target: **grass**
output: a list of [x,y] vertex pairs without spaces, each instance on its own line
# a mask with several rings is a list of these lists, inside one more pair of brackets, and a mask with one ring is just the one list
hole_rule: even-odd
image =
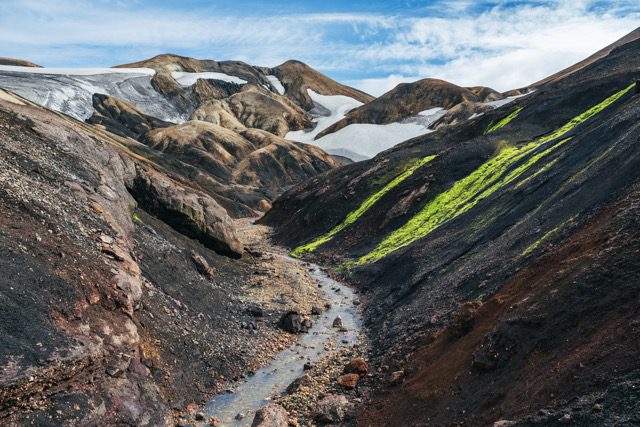
[[315,251],[319,246],[333,239],[334,236],[347,227],[355,222],[389,191],[398,185],[414,173],[420,167],[434,159],[437,156],[431,155],[418,160],[400,174],[396,176],[377,192],[370,196],[356,209],[348,214],[344,220],[339,224],[323,235],[310,242],[295,249],[290,256],[300,257],[301,255]]
[[[572,119],[550,134],[519,147],[507,146],[469,175],[453,184],[451,188],[438,195],[403,226],[390,234],[372,251],[349,265],[353,266],[373,262],[428,235],[444,223],[468,211],[481,201],[511,183],[549,154],[569,141],[571,137],[560,140],[579,125],[598,114],[618,99],[635,87],[635,83],[616,93]],[[558,141],[546,148],[542,146],[557,139]]]
[[522,110],[522,107],[517,107],[514,111],[507,116],[500,120],[496,123],[491,123],[485,131],[483,135],[487,135],[496,131],[502,128],[508,124],[519,115]]
[[520,256],[522,257],[526,256],[530,254],[534,251],[543,243],[562,229],[565,225],[574,221],[577,215],[569,219],[570,220],[565,221],[554,228],[548,231],[544,234],[538,239],[530,245],[522,252]]

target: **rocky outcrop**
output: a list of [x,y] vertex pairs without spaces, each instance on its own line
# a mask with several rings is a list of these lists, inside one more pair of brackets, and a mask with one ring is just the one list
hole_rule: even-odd
[[286,98],[272,93],[252,85],[239,92],[223,100],[216,99],[207,101],[199,107],[192,116],[193,119],[207,121],[237,131],[247,128],[256,128],[264,130],[281,137],[290,131],[303,129],[311,125],[311,116]]
[[100,94],[94,94],[93,98],[94,113],[86,122],[101,126],[105,129],[114,134],[135,139],[139,139],[147,132],[153,129],[171,126],[173,124],[145,114],[131,104],[127,102],[111,96]]

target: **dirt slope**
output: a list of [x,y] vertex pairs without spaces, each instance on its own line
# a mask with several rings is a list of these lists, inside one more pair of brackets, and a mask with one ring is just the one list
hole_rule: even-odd
[[622,324],[634,328],[639,316],[635,274],[638,264],[634,222],[640,165],[639,134],[640,99],[636,85],[640,42],[635,40],[613,49],[608,55],[572,73],[538,87],[536,92],[466,123],[405,142],[370,161],[354,164],[298,185],[278,199],[262,221],[277,227],[276,240],[294,249],[296,254],[329,264],[363,291],[366,315],[379,373],[372,386],[405,380],[406,386],[388,391],[366,405],[361,425],[490,425],[502,419],[517,420],[522,425],[552,425],[567,414],[582,425],[635,425],[637,410],[632,396],[619,401],[640,379],[637,344],[627,337],[637,335],[637,327],[624,334],[616,332]]

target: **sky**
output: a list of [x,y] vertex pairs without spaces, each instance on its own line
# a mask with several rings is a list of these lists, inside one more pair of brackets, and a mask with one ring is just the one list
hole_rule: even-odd
[[103,67],[146,59],[162,52],[216,60],[242,60],[254,65],[275,66],[289,59],[298,59],[337,80],[378,96],[400,83],[426,78],[440,78],[464,86],[485,85],[502,91],[526,86],[584,58],[640,27],[640,0],[426,0],[284,1],[208,0],[0,0],[0,55],[29,60],[44,66],[61,67]]

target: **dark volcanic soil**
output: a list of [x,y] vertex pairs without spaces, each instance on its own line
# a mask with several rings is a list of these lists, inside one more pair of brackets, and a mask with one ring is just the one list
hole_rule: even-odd
[[[405,142],[369,161],[353,164],[298,185],[278,199],[262,221],[275,227],[277,241],[292,248],[312,242],[341,224],[352,212],[358,216],[305,256],[334,267],[364,292],[366,322],[372,335],[372,348],[380,389],[405,381],[366,404],[360,425],[489,425],[505,419],[525,425],[550,425],[570,422],[579,425],[637,425],[637,403],[621,396],[639,380],[637,330],[640,314],[638,301],[637,188],[640,183],[640,100],[637,89],[640,43],[632,37],[602,57],[538,87],[535,92],[473,120]],[[385,193],[367,209],[356,211],[367,200],[424,156],[436,156]],[[547,141],[540,148],[500,169],[500,159],[537,141]],[[362,258],[387,245],[396,248],[378,258]],[[617,92],[625,93],[612,103],[600,104]],[[601,104],[593,115],[584,113]],[[392,246],[406,238],[404,245]]]

